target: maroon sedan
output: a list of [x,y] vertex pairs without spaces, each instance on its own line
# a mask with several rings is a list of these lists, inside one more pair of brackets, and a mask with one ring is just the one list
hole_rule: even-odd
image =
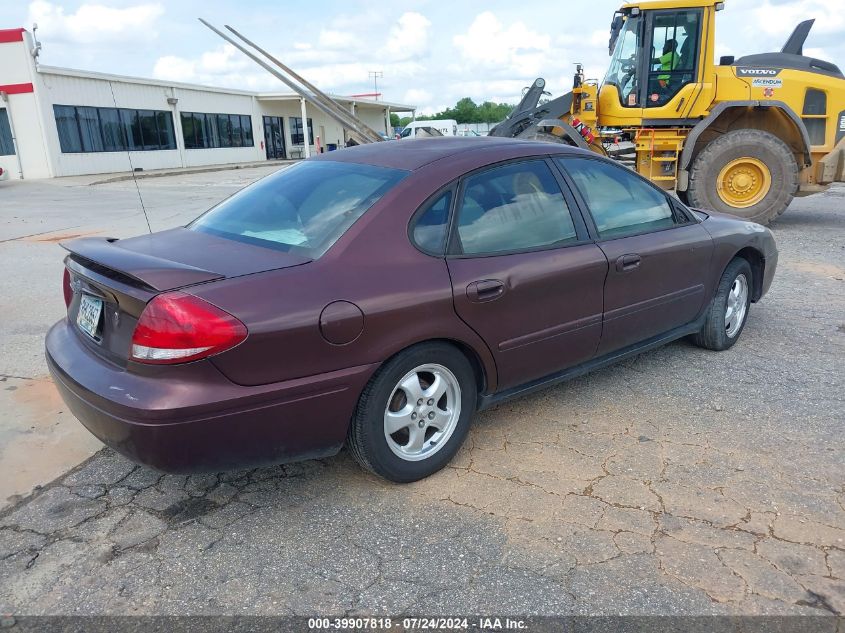
[[474,412],[506,399],[542,388],[685,336],[712,350],[731,348],[743,330],[749,307],[770,288],[778,254],[770,231],[751,222],[691,210],[628,169],[584,151],[531,141],[462,138],[420,140],[362,146],[310,159],[253,184],[184,227],[124,240],[84,238],[67,243],[63,288],[69,314],[46,335],[47,358],[53,377],[70,409],[95,436],[133,460],[170,472],[224,469],[332,455],[346,443],[361,465],[393,481],[413,481],[441,469],[461,447]]

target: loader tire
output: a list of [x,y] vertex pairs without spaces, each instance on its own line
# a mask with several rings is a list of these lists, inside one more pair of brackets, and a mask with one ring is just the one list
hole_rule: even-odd
[[798,166],[791,150],[784,142],[769,132],[752,129],[742,129],[729,132],[708,143],[694,159],[690,173],[689,186],[686,193],[690,206],[726,213],[765,225],[785,211],[798,189]]

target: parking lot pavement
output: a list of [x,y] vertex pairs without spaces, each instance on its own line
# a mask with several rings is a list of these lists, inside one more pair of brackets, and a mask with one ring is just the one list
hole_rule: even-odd
[[148,231],[139,200],[143,200],[153,231],[183,224],[250,182],[281,168],[277,166],[139,179],[137,185],[132,180],[91,186],[103,176],[65,178],[52,180],[0,182],[0,273],[4,279],[0,310],[3,326],[0,331],[0,412],[0,510],[37,485],[46,484],[94,453],[102,445],[81,428],[64,406],[48,376],[43,354],[43,339],[48,328],[65,314],[60,285],[64,250],[58,245],[61,241],[87,235],[127,237]]
[[713,354],[682,341],[594,374],[479,414],[464,448],[447,470],[412,485],[392,485],[359,471],[348,455],[272,468],[189,477],[163,475],[138,467],[109,451],[100,452],[77,469],[0,514],[0,612],[35,614],[320,614],[411,613],[616,614],[845,614],[845,280],[845,186],[819,196],[797,200],[773,228],[781,251],[780,267],[769,295],[752,309],[743,337],[731,351]]

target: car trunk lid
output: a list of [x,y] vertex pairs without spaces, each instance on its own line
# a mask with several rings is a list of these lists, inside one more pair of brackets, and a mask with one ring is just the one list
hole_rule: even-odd
[[307,263],[309,259],[301,256],[259,247],[197,231],[181,228],[156,233],[122,240],[90,237],[76,239],[62,244],[74,259],[85,260],[125,276],[158,291],[165,291],[218,279],[234,277]]
[[68,309],[68,318],[93,352],[124,367],[127,361],[133,332],[144,307],[156,294],[223,279],[305,264],[310,259],[294,254],[268,249],[182,228],[157,233],[123,240],[111,238],[81,238],[60,244],[69,252],[65,262],[71,276],[70,283],[73,291]]

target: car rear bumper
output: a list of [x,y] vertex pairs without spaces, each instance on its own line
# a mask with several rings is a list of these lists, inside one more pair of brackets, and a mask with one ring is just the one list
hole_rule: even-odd
[[101,441],[136,462],[167,472],[208,472],[299,460],[335,454],[342,446],[358,397],[377,365],[367,365],[269,385],[243,386],[232,383],[207,360],[150,371],[143,366],[127,370],[96,355],[81,342],[73,326],[65,319],[53,326],[46,337],[46,355],[50,371],[64,401],[84,426]]

